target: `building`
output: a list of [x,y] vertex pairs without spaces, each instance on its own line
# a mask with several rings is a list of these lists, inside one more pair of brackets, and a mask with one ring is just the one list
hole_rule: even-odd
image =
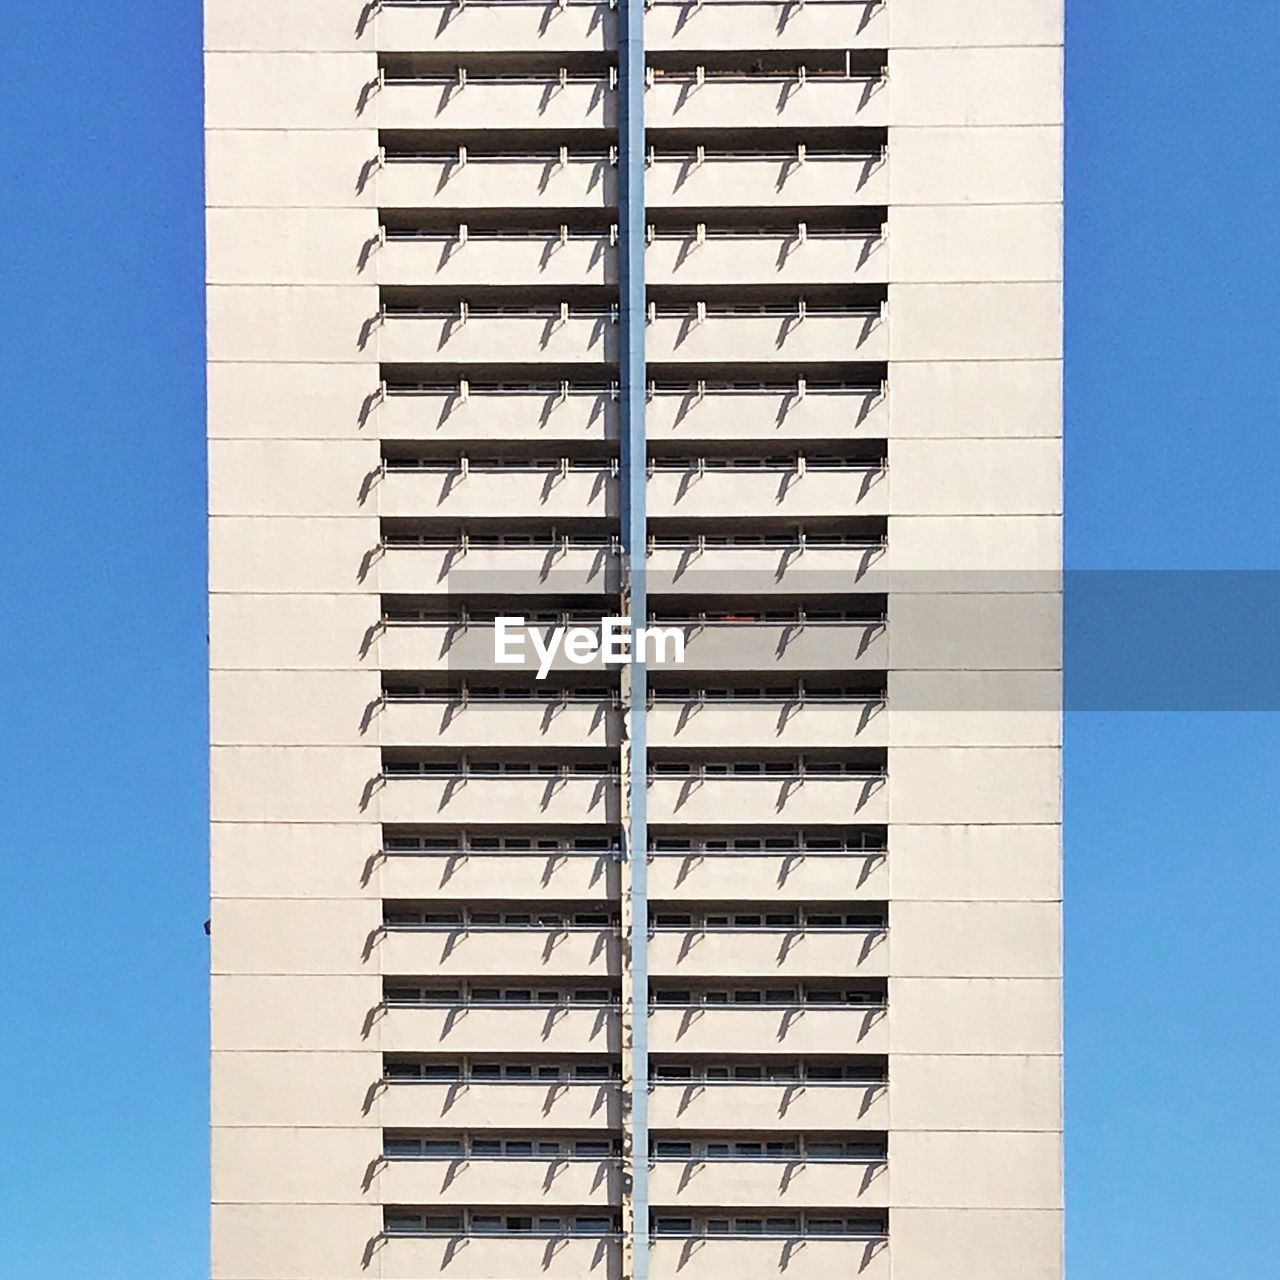
[[[700,0],[413,0],[206,0],[212,791],[213,1274],[216,1280],[718,1279],[1044,1280],[1061,1275],[1060,892],[1061,0]],[[495,619],[592,628],[612,614],[678,632],[685,660],[622,666],[556,656],[545,675],[495,662]]]

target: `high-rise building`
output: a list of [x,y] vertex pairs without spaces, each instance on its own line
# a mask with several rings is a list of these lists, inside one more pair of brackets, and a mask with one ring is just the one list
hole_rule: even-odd
[[[212,799],[213,1276],[218,1280],[612,1280],[1050,1280],[1061,1275],[1060,690],[1062,0],[206,0]],[[646,663],[592,656],[591,641],[614,617],[659,631]]]

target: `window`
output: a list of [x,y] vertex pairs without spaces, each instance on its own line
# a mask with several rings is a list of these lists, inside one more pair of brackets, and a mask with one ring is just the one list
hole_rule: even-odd
[[571,993],[571,1000],[578,1003],[604,1005],[612,1002],[615,998],[611,992],[601,989],[582,989]]
[[692,1142],[661,1140],[654,1143],[654,1153],[659,1158],[684,1158],[691,1157],[693,1153],[693,1147]]
[[423,1139],[422,1144],[422,1153],[424,1157],[431,1158],[456,1157],[462,1154],[462,1141],[454,1139]]
[[389,1063],[384,1066],[384,1079],[394,1080],[418,1079],[421,1075],[421,1070],[417,1064]]
[[693,1233],[693,1220],[689,1218],[661,1216],[655,1220],[655,1231],[660,1234],[689,1235]]
[[421,1075],[424,1080],[437,1081],[458,1081],[461,1076],[461,1068],[456,1064],[443,1064],[427,1063],[421,1065]]
[[844,1069],[839,1066],[822,1064],[808,1066],[806,1076],[808,1080],[816,1082],[827,1081],[837,1081],[844,1078]]
[[843,1234],[845,1230],[845,1220],[834,1218],[809,1218],[808,1223],[809,1234],[824,1235]]
[[658,1079],[688,1080],[693,1078],[693,1069],[690,1065],[674,1064],[668,1065],[658,1064],[654,1068],[654,1076]]
[[425,1230],[430,1233],[443,1233],[456,1234],[462,1230],[462,1214],[445,1214],[433,1213],[424,1215],[422,1222]]
[[389,1158],[416,1157],[420,1152],[420,1142],[416,1139],[405,1139],[388,1138],[384,1139],[383,1154]]

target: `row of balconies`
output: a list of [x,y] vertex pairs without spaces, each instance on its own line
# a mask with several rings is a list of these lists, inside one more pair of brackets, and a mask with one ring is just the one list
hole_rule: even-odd
[[[625,727],[621,711],[611,699],[464,700],[446,695],[383,702],[370,721],[370,729],[384,745],[412,747],[425,743],[459,749],[495,748],[515,743],[546,748],[615,747],[621,744]],[[887,745],[887,725],[882,698],[871,697],[827,702],[793,698],[745,702],[656,699],[647,716],[649,746],[713,749],[730,742],[743,747],[762,746],[807,749]]]
[[[842,1235],[747,1232],[706,1236],[655,1235],[650,1247],[649,1275],[655,1280],[721,1280],[727,1273],[748,1280],[830,1280],[833,1276],[856,1274],[859,1280],[888,1280],[889,1253],[882,1226],[869,1225],[865,1232]],[[491,1280],[495,1276],[539,1276],[552,1280],[622,1280],[623,1249],[617,1237],[527,1234],[450,1236],[446,1233],[434,1238],[387,1237],[379,1254],[383,1276],[457,1280]]]
[[[387,52],[450,51],[460,52],[530,50],[549,52],[609,51],[617,47],[618,5],[605,0],[434,0],[387,0],[375,9],[370,26],[375,48]],[[644,7],[645,47],[652,52],[760,49],[882,49],[889,44],[886,7],[882,0],[810,0],[803,4],[776,3],[771,0],[703,0],[693,5],[686,0],[653,0]]]
[[[435,1004],[386,1003],[375,1010],[370,1020],[384,1053],[510,1054],[514,1053],[615,1055],[621,1052],[621,1014],[616,1005],[562,1004],[495,1004],[460,1000]],[[649,1012],[649,1045],[651,1054],[725,1055],[758,1052],[767,1045],[772,1052],[796,1055],[885,1054],[889,1048],[887,1011],[883,1004],[805,1004],[792,1002],[773,1005],[654,1005]]]
[[[675,445],[700,441],[768,442],[774,447],[810,440],[880,439],[888,435],[888,399],[880,385],[819,388],[801,379],[768,388],[721,389],[689,379],[687,385],[653,390],[646,406],[646,436],[652,444]],[[619,439],[619,402],[610,389],[578,390],[569,382],[535,387],[485,390],[465,383],[457,387],[437,387],[398,393],[393,389],[377,398],[374,409],[377,431],[383,440],[506,441],[550,446],[562,441],[591,446]]]
[[[490,304],[473,306],[460,299],[456,304],[382,310],[374,325],[372,343],[382,364],[417,366],[449,364],[468,367],[500,360],[515,364],[614,367],[619,359],[621,335],[616,308],[563,304],[502,307]],[[814,306],[800,300],[738,309],[718,303],[666,304],[652,308],[645,332],[648,361],[666,365],[766,365],[775,361],[814,364],[884,363],[888,358],[888,328],[883,306]]]
[[[577,147],[549,150],[511,145],[502,149],[454,148],[388,135],[370,187],[382,209],[443,210],[608,210],[618,205],[618,167],[610,152]],[[880,147],[862,144],[843,147],[773,143],[735,151],[709,146],[681,150],[653,149],[645,172],[645,202],[651,210],[766,209],[776,216],[782,212],[854,207],[885,207],[889,202],[889,159]]]
[[[365,114],[379,129],[403,131],[489,131],[508,136],[522,129],[569,131],[616,130],[619,96],[614,74],[564,71],[499,74],[459,70],[454,74],[404,74],[392,68],[372,95]],[[726,75],[694,69],[650,73],[645,87],[644,110],[646,130],[695,130],[884,128],[889,124],[887,82],[879,75],[819,76],[797,71]]]
[[[383,593],[431,596],[473,592],[533,597],[543,592],[589,596],[616,595],[621,585],[620,555],[608,541],[564,540],[488,546],[475,540],[383,546],[370,557]],[[810,594],[883,590],[884,576],[896,567],[890,550],[878,541],[815,546],[795,538],[756,545],[721,545],[691,537],[652,547],[646,560],[650,594],[687,596]],[[877,576],[863,581],[874,567]]]
[[[477,1083],[395,1082],[379,1087],[378,1113],[385,1127],[405,1128],[416,1126],[483,1126],[495,1124],[537,1132],[552,1127],[587,1131],[616,1130],[621,1126],[622,1106],[621,1086],[616,1083]],[[667,1084],[653,1083],[649,1093],[649,1124],[654,1131],[734,1130],[749,1114],[753,1131],[768,1132],[809,1128],[883,1130],[889,1127],[888,1087],[884,1084]]]
[[[885,852],[821,854],[795,852],[768,854],[655,854],[649,858],[649,891],[653,901],[686,902],[739,897],[793,902],[840,898],[882,902],[888,895],[888,864]],[[564,898],[618,898],[622,868],[615,855],[486,853],[420,854],[390,853],[380,862],[379,890],[389,899],[432,898],[457,901],[490,897],[497,883],[512,897],[533,897],[542,892]]]
[[[566,462],[524,469],[445,464],[429,469],[390,469],[379,476],[373,490],[380,515],[390,518],[410,518],[437,515],[467,519],[491,517],[496,511],[511,519],[617,516],[619,509],[619,483],[616,468],[609,463]],[[885,515],[888,511],[884,464],[873,462],[814,467],[799,461],[752,468],[672,467],[652,471],[646,484],[648,516],[715,518],[729,512],[807,519],[848,515]]]
[[[695,230],[654,234],[645,254],[645,276],[650,285],[714,286],[764,283],[802,285],[857,283],[882,284],[888,281],[887,255],[879,232],[812,230],[798,221],[794,230],[722,233]],[[461,226],[457,231],[392,235],[373,256],[378,282],[388,285],[483,286],[553,285],[576,286],[617,285],[618,276],[616,237],[607,231],[486,235]]]
[[[506,821],[523,824],[615,824],[620,821],[621,797],[617,773],[579,773],[559,771],[553,765],[549,773],[524,775],[471,773],[413,776],[384,775],[375,786],[383,822],[409,825],[427,822],[484,824],[500,814]],[[730,815],[743,825],[885,823],[888,819],[888,788],[879,772],[838,776],[792,772],[785,775],[731,776],[695,772],[685,776],[651,775],[648,787],[648,813],[651,824],[714,824]]]
[[[415,973],[428,979],[519,973],[536,978],[573,976],[599,979],[621,976],[620,941],[617,930],[565,927],[550,929],[388,929],[372,939],[371,958],[385,974]],[[887,932],[882,929],[794,930],[654,930],[647,947],[650,974],[656,978],[698,979],[732,974],[746,978],[808,979],[845,975],[880,977],[888,975]]]
[[[388,1159],[376,1168],[370,1182],[370,1195],[381,1203],[442,1206],[523,1205],[607,1208],[621,1202],[621,1161],[610,1158],[452,1158]],[[888,1205],[888,1174],[884,1159],[853,1161],[758,1160],[754,1161],[659,1159],[650,1164],[650,1202],[673,1209],[701,1207],[802,1209],[881,1208]]]
[[[684,659],[680,669],[689,675],[735,671],[788,672],[792,671],[883,670],[889,665],[887,627],[879,619],[819,622],[799,619],[792,622],[751,621],[655,622],[654,627],[676,627],[684,638]],[[383,671],[490,671],[496,669],[494,626],[486,622],[394,621],[408,614],[393,610],[377,641],[377,659]],[[558,649],[549,670],[559,673],[602,669],[602,660],[585,666],[570,663]],[[513,600],[512,613],[520,613],[520,605]],[[551,626],[543,625],[544,641]]]

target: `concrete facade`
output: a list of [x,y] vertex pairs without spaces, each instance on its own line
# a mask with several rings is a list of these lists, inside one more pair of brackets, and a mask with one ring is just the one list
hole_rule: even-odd
[[[649,697],[633,703],[616,669],[557,661],[545,682],[493,662],[493,617],[528,614],[544,626],[618,613],[633,581],[621,550],[626,420],[619,404],[621,246],[618,39],[630,0],[206,0],[212,892],[213,1277],[217,1280],[740,1278],[744,1280],[1059,1280],[1062,1274],[1060,749],[1062,0],[652,1],[644,14],[647,521],[645,561],[650,614],[686,638],[685,664],[649,666]],[[637,805],[621,765],[642,721],[647,739],[647,848],[630,849]],[[648,918],[635,921],[626,851],[648,866]],[[623,1053],[634,1018],[648,1019],[643,1077]],[[638,949],[648,961],[648,1008],[628,1004]],[[650,1220],[625,1214],[642,1163]]]

